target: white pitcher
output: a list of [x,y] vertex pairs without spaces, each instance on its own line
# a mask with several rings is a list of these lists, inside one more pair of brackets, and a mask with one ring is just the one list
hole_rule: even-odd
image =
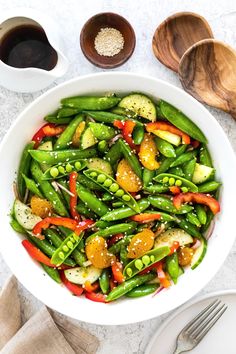
[[10,30],[18,26],[25,25],[35,25],[43,29],[47,37],[50,44],[58,54],[57,62],[54,68],[49,71],[33,67],[23,68],[16,68],[8,65],[0,60],[0,85],[1,85],[10,90],[21,92],[32,92],[40,90],[48,86],[56,79],[64,75],[68,68],[69,64],[67,59],[63,53],[64,47],[63,40],[59,33],[59,29],[54,21],[46,16],[44,14],[34,10],[26,8],[18,8],[0,14],[0,39]]

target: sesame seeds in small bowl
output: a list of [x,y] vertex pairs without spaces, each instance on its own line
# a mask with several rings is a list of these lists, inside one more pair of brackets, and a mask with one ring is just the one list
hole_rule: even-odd
[[88,60],[95,65],[102,68],[109,69],[120,66],[128,60],[134,51],[136,40],[134,30],[128,21],[120,15],[113,13],[101,13],[92,17],[86,22],[81,31],[80,38],[80,43],[83,53]]

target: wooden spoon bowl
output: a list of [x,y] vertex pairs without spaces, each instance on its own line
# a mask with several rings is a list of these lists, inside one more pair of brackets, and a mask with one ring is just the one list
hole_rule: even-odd
[[154,34],[152,43],[153,51],[157,59],[163,64],[174,71],[178,73],[178,66],[181,58],[187,49],[197,42],[203,39],[208,38],[213,38],[213,34],[211,29],[207,21],[201,16],[197,14],[189,12],[181,12],[173,15],[169,17],[163,22],[159,25]]
[[225,111],[231,114],[236,120],[236,51],[226,44],[214,39],[207,39],[199,42],[192,46],[183,56],[179,65],[179,77],[184,89],[198,100],[207,104]]
[[[120,66],[128,60],[133,53],[135,47],[136,41],[134,30],[130,24],[126,19],[119,15],[114,13],[107,12],[98,14],[92,17],[86,22],[81,31],[80,38],[80,43],[83,53],[90,62],[99,67],[103,68],[108,69]],[[124,46],[122,50],[117,54],[111,57],[99,55],[96,50],[94,44],[95,38],[100,30],[107,27],[115,28],[120,31],[123,36],[124,40]]]

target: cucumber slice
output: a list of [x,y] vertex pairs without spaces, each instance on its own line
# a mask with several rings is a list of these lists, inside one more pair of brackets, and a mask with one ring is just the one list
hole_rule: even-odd
[[[51,151],[53,150],[53,146],[52,141],[47,141],[43,143],[38,147],[38,150]],[[49,167],[50,169],[50,165],[44,164],[46,163],[41,163],[40,166],[43,172],[45,172]]]
[[86,128],[88,129],[85,129],[82,135],[81,140],[81,147],[82,149],[86,149],[96,144],[98,141],[95,136],[94,136],[90,127]]
[[89,124],[89,128],[91,129],[92,133],[96,139],[101,140],[109,140],[113,138],[116,134],[116,132],[114,128],[107,126],[101,123],[97,123],[91,122]]
[[201,164],[196,163],[194,172],[193,177],[192,179],[193,183],[198,184],[202,183],[208,180],[214,172],[214,168],[209,167]]
[[154,122],[156,121],[156,108],[154,104],[151,100],[150,98],[145,95],[137,93],[135,94],[131,94],[127,96],[124,97],[120,102],[118,106],[132,111],[136,113],[140,116]]
[[205,256],[207,249],[207,243],[206,239],[202,237],[200,240],[201,244],[196,250],[192,258],[191,265],[191,269],[195,269],[202,261]]
[[65,275],[65,276],[70,282],[83,285],[86,281],[89,281],[91,284],[95,282],[100,276],[102,272],[102,269],[95,268],[94,266],[89,266],[87,267],[78,267],[70,269],[64,271]]
[[90,158],[87,163],[87,167],[90,169],[94,169],[99,170],[111,176],[113,176],[113,171],[111,165],[106,161],[100,158]]
[[181,229],[177,228],[172,228],[159,235],[155,240],[154,248],[166,246],[170,247],[172,246],[174,241],[178,241],[180,245],[181,246],[192,243],[193,241],[193,239],[191,235],[190,235],[185,231]]
[[40,217],[32,213],[32,212],[31,208],[30,208],[19,200],[17,198],[14,203],[14,215],[19,224],[25,229],[28,230],[32,230],[35,225],[40,221],[42,220]]
[[167,131],[157,130],[156,130],[152,133],[164,140],[176,146],[179,146],[181,142],[181,137],[177,135]]

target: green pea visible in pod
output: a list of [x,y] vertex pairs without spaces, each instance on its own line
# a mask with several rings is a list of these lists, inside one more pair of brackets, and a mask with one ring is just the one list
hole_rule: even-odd
[[[186,188],[190,191],[193,192],[198,192],[198,188],[195,184],[188,180],[184,178],[173,174],[168,173],[164,173],[155,177],[154,180],[160,183],[172,185],[178,185]],[[176,183],[177,181],[177,184]]]
[[86,167],[86,160],[74,160],[76,161],[72,161],[65,163],[61,163],[53,166],[49,168],[44,172],[43,177],[44,180],[55,179],[56,179],[60,178],[69,174],[73,171],[79,171]]

